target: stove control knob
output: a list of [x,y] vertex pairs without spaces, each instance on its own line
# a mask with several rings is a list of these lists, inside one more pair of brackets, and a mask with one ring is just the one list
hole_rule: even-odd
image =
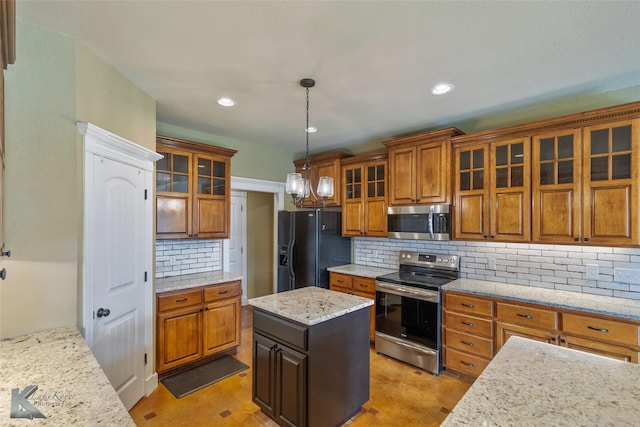
[[443,259],[439,257],[437,257],[436,260],[437,263],[439,263],[443,262]]
[[449,263],[449,259],[448,258],[444,258],[443,261],[445,263]]
[[409,259],[411,259],[411,254],[406,254],[406,258]]

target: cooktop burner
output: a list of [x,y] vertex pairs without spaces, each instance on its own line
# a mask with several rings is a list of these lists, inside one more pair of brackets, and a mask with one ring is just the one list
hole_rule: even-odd
[[400,260],[399,271],[394,273],[376,277],[376,280],[397,284],[430,289],[438,289],[443,285],[458,278],[459,272],[459,257],[455,255],[431,254],[414,252],[402,251],[399,256]]

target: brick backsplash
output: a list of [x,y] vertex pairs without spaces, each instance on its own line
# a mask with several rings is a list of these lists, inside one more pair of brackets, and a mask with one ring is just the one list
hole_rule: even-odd
[[156,240],[156,270],[155,277],[158,278],[187,274],[221,270],[222,266],[221,244],[221,240]]
[[[400,240],[379,238],[354,238],[354,262],[358,264],[391,268],[398,268],[398,255],[401,250],[421,251],[457,255],[461,257],[460,277],[556,289],[611,296],[640,299],[640,286],[626,283],[614,282],[614,268],[640,268],[640,249],[603,247],[484,242]],[[598,265],[598,280],[591,280],[586,277],[586,266],[594,264]],[[489,260],[495,260],[495,270],[489,269]]]

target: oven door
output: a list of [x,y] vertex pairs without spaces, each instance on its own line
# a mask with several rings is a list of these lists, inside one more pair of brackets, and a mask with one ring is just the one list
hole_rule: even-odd
[[440,322],[440,293],[435,291],[378,281],[376,281],[376,312],[375,331],[392,337],[417,343],[432,349],[439,350]]

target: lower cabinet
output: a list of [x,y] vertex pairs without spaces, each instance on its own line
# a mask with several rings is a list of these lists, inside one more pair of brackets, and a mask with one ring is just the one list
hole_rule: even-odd
[[307,383],[306,366],[307,356],[260,334],[255,332],[253,342],[253,357],[254,383],[253,400],[261,409],[265,413],[281,425],[293,425],[300,426],[306,424],[306,389]]
[[330,289],[336,291],[350,294],[374,300],[374,304],[370,308],[370,321],[369,332],[370,341],[374,342],[375,336],[375,303],[376,297],[375,282],[375,278],[370,278],[339,273],[334,272],[330,272]]
[[231,282],[157,294],[157,347],[156,368],[159,373],[174,371],[224,351],[233,349],[240,344],[240,299],[241,289],[239,281]]
[[633,363],[639,363],[640,347],[640,322],[607,316],[566,310],[541,305],[509,301],[496,298],[445,291],[443,321],[444,366],[448,369],[475,376],[479,375],[493,357],[512,335],[556,345],[561,345],[578,350]]
[[367,335],[362,332],[368,327],[369,311],[362,309],[310,326],[299,323],[253,307],[253,377],[252,400],[267,415],[280,425],[289,426],[332,427],[342,424],[360,411],[362,405],[369,400],[369,386],[370,348]]

